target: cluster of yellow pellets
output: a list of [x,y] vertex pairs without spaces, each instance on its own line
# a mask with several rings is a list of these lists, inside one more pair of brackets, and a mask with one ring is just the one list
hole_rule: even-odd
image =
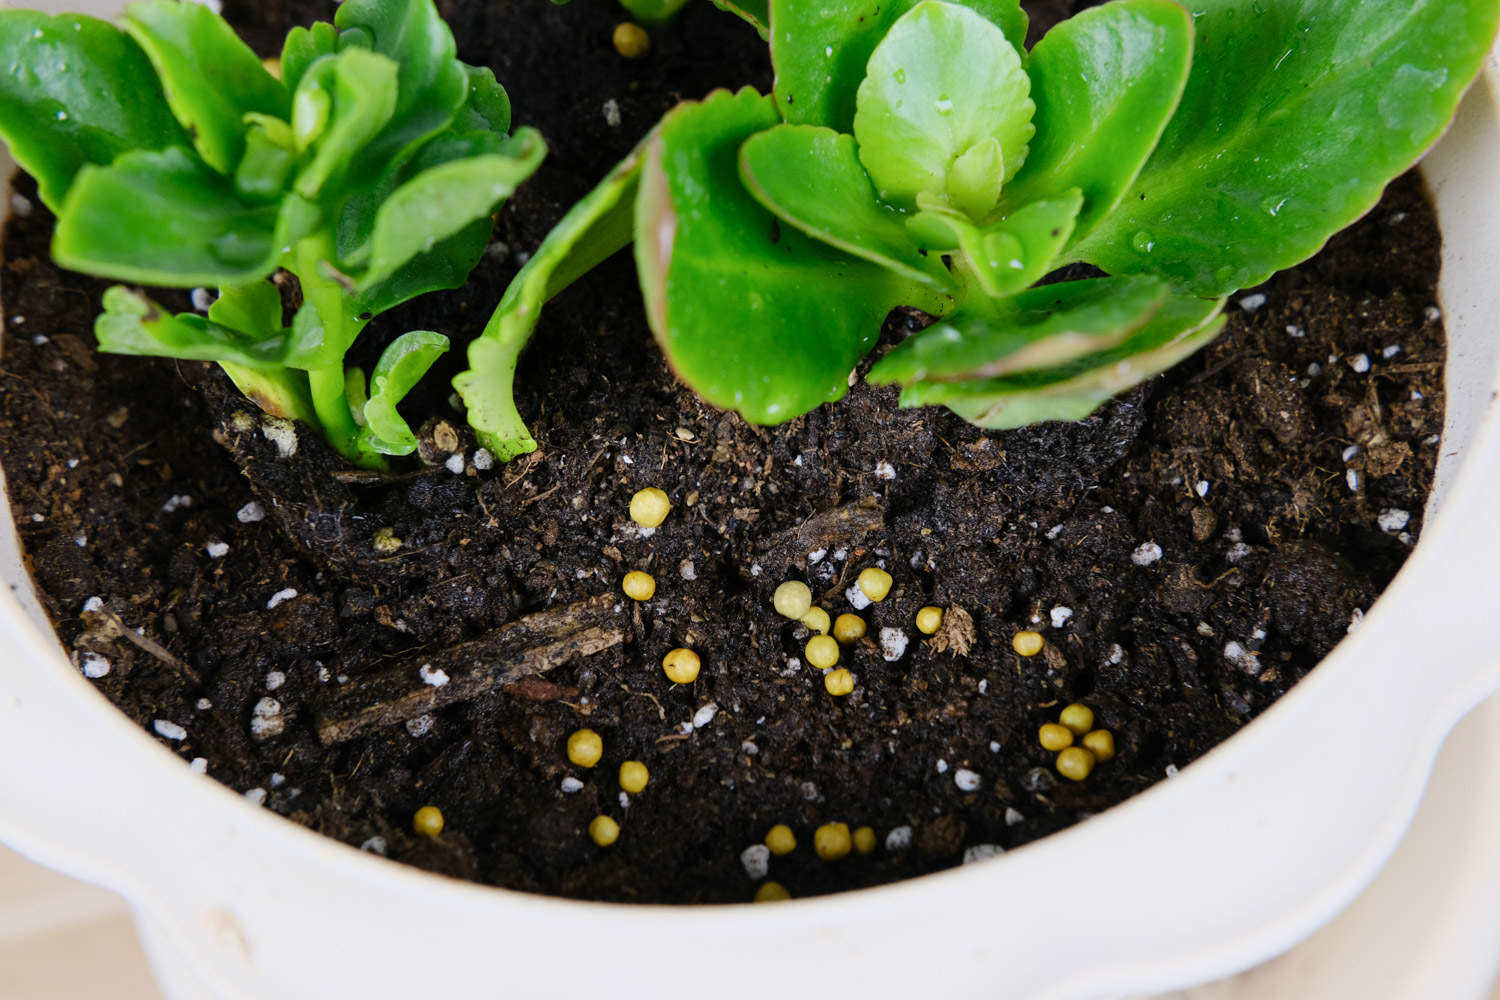
[[[1039,729],[1038,740],[1043,749],[1057,753],[1056,768],[1060,775],[1074,781],[1082,781],[1088,777],[1097,763],[1107,762],[1115,756],[1115,744],[1113,734],[1107,729],[1094,729],[1094,712],[1085,705],[1074,703],[1061,710],[1058,723],[1046,723]],[[1077,739],[1082,745],[1074,745]]]
[[[861,826],[852,830],[845,822],[830,822],[817,827],[813,836],[813,848],[816,855],[823,861],[837,861],[848,857],[851,853],[863,856],[871,854],[876,850],[877,838],[874,829],[869,826]],[[794,832],[787,824],[776,824],[765,834],[764,843],[773,856],[785,856],[795,851],[799,843]],[[769,881],[761,884],[754,897],[755,902],[768,902],[791,899],[790,893],[781,883]]]
[[[840,697],[853,693],[854,677],[850,671],[838,666],[842,646],[856,643],[867,635],[868,628],[865,618],[846,612],[833,621],[825,609],[813,605],[810,587],[801,581],[789,580],[779,585],[773,596],[773,606],[778,613],[808,627],[814,633],[804,648],[805,659],[811,666],[824,671],[824,686],[830,695]],[[872,602],[882,602],[890,593],[894,582],[890,573],[878,567],[867,567],[856,578],[856,586]],[[942,608],[927,606],[916,614],[917,629],[927,635],[935,634],[941,627],[944,613]]]
[[[569,736],[566,749],[568,760],[579,767],[592,768],[598,764],[603,756],[603,740],[595,730],[585,728],[576,731]],[[649,769],[642,761],[628,760],[620,765],[618,779],[621,789],[630,794],[636,794],[644,790],[649,780]],[[600,814],[591,821],[588,828],[589,835],[598,846],[605,847],[612,845],[618,838],[620,831],[619,824],[611,817]]]
[[[658,487],[646,487],[633,494],[629,507],[629,517],[642,528],[655,529],[664,522],[671,510],[670,498]],[[662,660],[663,673],[675,684],[691,684],[698,678],[701,668],[701,657],[691,649],[677,648],[669,651]],[[650,600],[656,593],[656,581],[650,574],[640,570],[626,572],[622,582],[622,590],[627,597],[639,602]]]

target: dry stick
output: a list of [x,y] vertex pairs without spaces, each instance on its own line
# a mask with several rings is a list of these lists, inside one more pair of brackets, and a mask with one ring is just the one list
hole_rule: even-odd
[[881,529],[885,522],[885,507],[876,497],[866,497],[857,501],[816,514],[795,527],[772,536],[760,549],[764,552],[786,550],[792,561],[804,561],[809,552],[843,543],[855,543],[871,532]]
[[[323,745],[339,744],[375,728],[394,725],[547,672],[577,658],[590,656],[623,643],[628,636],[622,611],[616,611],[618,596],[607,594],[565,606],[538,612],[508,624],[476,640],[434,653],[408,654],[396,659],[390,666],[348,685],[318,717],[316,730]],[[431,683],[446,674],[446,682]]]
[[196,686],[201,686],[201,680],[192,667],[149,637],[128,627],[117,615],[106,606],[102,606],[95,611],[84,613],[85,624],[89,624],[89,615],[96,615],[104,621],[106,627],[98,632],[105,639],[123,638],[160,662],[181,674]]

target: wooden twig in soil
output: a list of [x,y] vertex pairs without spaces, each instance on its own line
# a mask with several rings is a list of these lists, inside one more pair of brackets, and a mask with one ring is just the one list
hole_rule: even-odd
[[874,497],[866,497],[857,501],[816,514],[795,527],[778,533],[770,538],[762,547],[762,552],[779,554],[789,562],[804,564],[808,554],[820,548],[835,548],[856,543],[866,535],[883,527],[886,511],[880,500]]
[[389,666],[346,685],[316,719],[318,735],[324,745],[339,744],[376,728],[398,724],[456,703],[472,700],[493,690],[520,685],[519,696],[535,698],[539,689],[526,681],[576,659],[593,655],[622,643],[630,636],[623,613],[615,610],[619,598],[611,593],[528,615],[472,641],[434,653],[408,653],[394,659]]

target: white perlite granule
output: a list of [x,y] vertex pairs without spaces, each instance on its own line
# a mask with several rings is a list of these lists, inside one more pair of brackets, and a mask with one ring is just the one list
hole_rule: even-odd
[[955,773],[954,782],[958,789],[965,792],[975,792],[981,787],[982,780],[979,774],[966,768],[961,768]]
[[887,481],[894,481],[897,477],[897,473],[895,467],[889,462],[885,460],[880,460],[875,467],[875,474],[879,479]]
[[488,471],[493,468],[495,460],[493,454],[484,448],[477,449],[472,457],[472,462],[476,470],[481,471]]
[[157,734],[169,740],[180,741],[186,738],[187,732],[184,727],[168,720],[158,719],[153,722],[153,728]]
[[962,863],[966,865],[979,861],[998,856],[1003,853],[1003,849],[999,845],[987,844],[974,845],[966,849],[963,856]]
[[1371,367],[1371,363],[1367,354],[1361,353],[1348,359],[1348,364],[1353,371],[1359,374],[1369,373]]
[[1132,561],[1136,566],[1145,567],[1153,564],[1162,558],[1163,552],[1160,546],[1152,541],[1141,544],[1134,550],[1131,557]]
[[622,118],[618,102],[614,99],[608,99],[603,103],[602,110],[604,119],[607,125],[613,128],[618,127],[622,124]]
[[262,521],[265,517],[265,510],[257,501],[251,501],[237,511],[237,519],[242,523],[253,523]]
[[1073,615],[1073,610],[1065,606],[1056,606],[1051,609],[1050,614],[1051,623],[1053,628],[1058,629],[1062,628]]
[[254,805],[264,805],[267,799],[268,793],[264,788],[253,788],[244,793],[244,797]]
[[217,559],[222,558],[229,553],[230,546],[222,541],[208,542],[205,546],[206,553],[210,558]]
[[367,839],[359,845],[359,850],[369,853],[384,857],[387,854],[388,846],[386,839],[377,835]]
[[434,688],[441,687],[449,683],[450,677],[442,668],[435,668],[429,663],[419,666],[419,675],[425,684]]
[[263,741],[282,734],[285,728],[285,720],[282,714],[282,706],[275,698],[265,697],[258,701],[253,708],[249,728],[252,738],[258,741]]
[[189,763],[190,772],[196,774],[206,774],[208,769],[208,762],[206,758],[202,757],[195,757]]
[[409,735],[414,738],[420,738],[430,732],[435,723],[435,717],[430,714],[421,714],[407,721],[405,727]]
[[84,676],[90,679],[98,679],[108,675],[111,669],[111,664],[108,659],[96,653],[84,653],[81,659],[80,668]]
[[565,794],[574,794],[580,791],[584,788],[584,783],[579,779],[573,776],[569,776],[562,779],[560,786],[560,790]]
[[720,707],[714,702],[709,702],[698,709],[695,713],[692,720],[692,725],[694,729],[702,728],[710,723],[715,717]]
[[908,636],[900,629],[889,627],[885,627],[880,630],[879,637],[879,643],[884,661],[893,662],[899,660],[906,652],[909,642]]
[[293,588],[286,588],[272,595],[268,601],[266,606],[267,610],[272,610],[287,601],[298,596],[298,591]]
[[277,670],[272,670],[267,673],[264,681],[266,690],[270,691],[274,691],[281,687],[286,682],[286,675],[283,671]]
[[1241,309],[1247,314],[1252,314],[1264,306],[1268,300],[1264,293],[1255,293],[1241,298],[1238,303]]
[[1377,522],[1380,528],[1387,533],[1393,533],[1401,531],[1407,527],[1410,519],[1410,513],[1406,510],[1395,508],[1388,508],[1381,511],[1378,517]]
[[948,762],[944,759],[939,758],[936,763],[935,768],[939,774],[943,774],[947,772],[949,768]]
[[907,850],[911,844],[913,836],[912,826],[904,825],[893,828],[887,835],[885,841],[886,849],[894,854]]
[[1007,826],[1012,827],[1024,822],[1024,816],[1018,810],[1013,807],[1007,807],[1004,816],[1004,820]]
[[295,424],[291,421],[277,417],[267,416],[262,419],[261,433],[276,446],[279,457],[284,459],[294,457],[298,449],[298,439]]
[[755,881],[763,880],[768,876],[771,853],[769,848],[763,844],[755,844],[748,847],[741,853],[740,858],[742,864],[748,877]]
[[857,582],[846,589],[845,596],[848,601],[855,610],[863,610],[871,606],[872,600],[862,591]]

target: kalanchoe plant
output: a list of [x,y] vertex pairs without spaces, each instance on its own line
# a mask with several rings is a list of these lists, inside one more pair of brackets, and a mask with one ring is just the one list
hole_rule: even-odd
[[[345,354],[371,318],[423,292],[461,285],[492,238],[492,213],[538,165],[546,149],[534,130],[510,134],[510,102],[491,72],[456,60],[454,40],[430,0],[346,0],[333,22],[290,31],[275,76],[217,15],[199,4],[152,0],[129,6],[120,27],[79,15],[48,16],[28,11],[0,11],[0,50],[12,69],[0,82],[0,129],[18,162],[37,179],[42,200],[59,216],[52,252],[59,263],[79,271],[146,285],[221,289],[207,315],[172,315],[133,286],[108,290],[95,331],[103,351],[215,361],[266,411],[312,423],[347,458],[368,465],[414,450],[417,441],[396,406],[447,346],[447,337],[428,331],[407,332],[391,341],[370,376],[345,365]],[[303,305],[285,322],[281,292],[269,278],[282,268],[299,280]]]
[[[706,400],[760,423],[780,423],[845,394],[851,369],[873,348],[886,315],[896,306],[914,306],[939,318],[878,361],[868,378],[901,386],[902,405],[943,404],[974,423],[996,428],[1085,416],[1112,395],[1168,367],[1216,336],[1225,296],[1300,261],[1375,204],[1385,184],[1409,167],[1444,130],[1494,37],[1500,6],[1492,0],[1198,0],[1186,8],[1168,0],[1116,0],[1061,23],[1027,51],[1027,19],[1016,0],[854,0],[838,4],[770,0],[767,9],[775,94],[719,92],[671,111],[640,147],[559,223],[506,293],[456,383],[487,446],[506,457],[534,448],[510,398],[515,363],[547,299],[632,239],[650,325],[677,374]],[[1095,265],[1104,276],[1036,284],[1073,262]]]

